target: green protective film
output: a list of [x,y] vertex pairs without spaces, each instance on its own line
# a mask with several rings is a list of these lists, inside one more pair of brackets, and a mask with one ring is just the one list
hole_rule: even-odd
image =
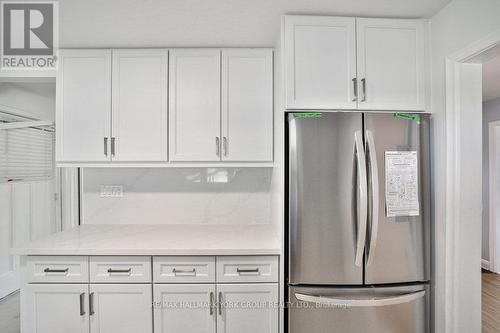
[[411,114],[405,113],[394,113],[394,116],[397,118],[411,121],[415,121],[418,125],[419,124],[421,123],[421,119],[420,115]]
[[294,118],[320,118],[322,117],[322,113],[320,112],[296,112],[298,113],[293,113]]

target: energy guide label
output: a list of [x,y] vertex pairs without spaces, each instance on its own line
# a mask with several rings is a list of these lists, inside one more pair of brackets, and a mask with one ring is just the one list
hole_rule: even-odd
[[419,216],[418,170],[418,157],[416,151],[385,151],[385,178],[386,182],[385,187],[386,214],[388,217],[405,216]]

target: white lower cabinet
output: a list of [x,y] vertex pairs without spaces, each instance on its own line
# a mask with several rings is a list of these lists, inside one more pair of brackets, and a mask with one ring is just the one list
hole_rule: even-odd
[[23,332],[50,333],[66,333],[70,332],[79,333],[89,333],[88,288],[88,284],[29,284],[23,291],[26,304],[30,309],[23,314]]
[[216,321],[215,296],[216,288],[214,284],[154,284],[154,329],[155,333],[183,332],[184,333],[216,333]]
[[277,256],[200,256],[196,257],[182,256],[84,256],[48,257],[34,256],[27,259],[26,282],[21,291],[21,322],[22,333],[150,333],[262,333],[279,333],[279,325]]
[[90,333],[134,333],[138,332],[145,333],[152,332],[152,284],[91,284],[89,302],[90,328]]
[[219,308],[217,319],[217,333],[277,333],[279,328],[278,319],[278,284],[217,284]]
[[213,332],[222,333],[277,333],[279,328],[278,321],[278,283],[271,284],[154,284],[154,329],[155,333],[181,332],[186,333],[208,333]]

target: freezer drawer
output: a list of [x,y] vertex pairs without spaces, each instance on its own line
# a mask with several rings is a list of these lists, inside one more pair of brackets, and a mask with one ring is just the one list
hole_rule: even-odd
[[381,288],[327,288],[289,287],[289,293],[290,307],[288,320],[290,333],[358,333],[362,332],[379,333],[429,333],[429,288],[425,285],[417,285],[419,286]]

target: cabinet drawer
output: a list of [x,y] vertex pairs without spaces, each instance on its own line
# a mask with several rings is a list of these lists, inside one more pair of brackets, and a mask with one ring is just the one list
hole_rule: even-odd
[[151,257],[145,256],[129,256],[125,257],[113,256],[92,256],[90,259],[90,281],[96,283],[147,283],[151,282]]
[[82,283],[89,282],[89,272],[88,257],[84,256],[29,256],[27,259],[27,283]]
[[278,256],[223,256],[221,257],[217,257],[217,282],[278,282]]
[[153,257],[153,281],[157,283],[211,283],[215,282],[215,257],[211,256],[196,256],[188,257],[184,256],[176,257],[163,257]]

